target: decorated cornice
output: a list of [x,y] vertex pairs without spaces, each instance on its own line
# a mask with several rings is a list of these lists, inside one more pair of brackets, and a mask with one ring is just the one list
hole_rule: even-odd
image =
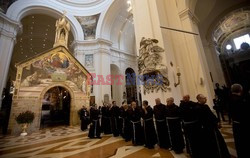
[[21,23],[20,23],[9,18],[3,13],[0,12],[0,34],[10,38],[16,38],[17,33],[22,32],[22,27]]
[[81,46],[91,46],[89,47],[93,46],[96,46],[97,44],[101,45],[105,45],[110,46],[112,45],[112,42],[108,40],[102,38],[98,38],[93,40],[77,41],[73,41],[71,45],[71,47],[75,47],[74,48]]
[[110,49],[113,51],[118,52],[118,53],[126,55],[134,58],[134,57],[138,57],[134,54],[131,54],[125,51],[112,47]]
[[91,54],[106,52],[108,52],[109,55],[110,53],[110,48],[112,44],[112,42],[111,41],[100,38],[98,38],[98,39],[82,41],[74,41],[71,46],[72,47],[73,47],[75,53],[81,53],[92,52]]
[[180,12],[179,11],[179,16],[181,20],[183,20],[187,18],[193,19],[191,20],[196,24],[198,24],[200,22],[198,18],[199,17],[194,16],[196,15],[189,9],[187,8],[185,9]]

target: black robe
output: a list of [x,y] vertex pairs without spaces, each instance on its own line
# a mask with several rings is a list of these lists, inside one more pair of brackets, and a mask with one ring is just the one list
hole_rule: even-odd
[[165,148],[167,149],[171,147],[170,144],[168,129],[166,124],[165,111],[165,105],[163,104],[158,104],[160,105],[155,105],[154,108],[154,113],[156,125],[156,128],[158,140],[159,145],[161,148]]
[[184,141],[181,124],[180,111],[179,107],[177,105],[173,104],[171,105],[167,105],[166,108],[166,120],[169,132],[169,136],[172,149],[177,153],[182,153],[184,148]]
[[79,116],[80,114],[81,124],[81,129],[82,131],[86,130],[90,120],[89,121],[90,117],[89,119],[89,113],[86,108],[82,108],[80,111]]
[[88,137],[91,138],[100,138],[101,130],[99,119],[99,117],[100,111],[98,109],[92,108],[90,110],[90,121],[91,121]]
[[147,148],[154,148],[154,146],[157,142],[157,138],[155,129],[154,125],[153,116],[153,109],[149,106],[147,106],[146,109],[147,112],[146,113],[143,109],[142,111],[143,125],[145,141],[145,144]]
[[109,107],[105,106],[104,105],[101,109],[102,114],[101,123],[101,128],[103,133],[104,131],[104,134],[109,134],[113,133],[111,131],[111,114],[109,110]]
[[[249,143],[250,138],[249,121],[249,111],[250,102],[245,97],[232,94],[231,97],[229,107],[229,112],[232,117],[233,123],[233,132],[237,154],[239,158],[243,158],[247,157],[249,148],[245,144]],[[249,100],[249,95],[248,98]]]
[[191,101],[186,102],[182,101],[181,102],[180,107],[181,117],[183,121],[184,127],[184,131],[186,143],[186,148],[188,153],[190,153],[191,157],[194,158],[200,158],[204,156],[204,153],[202,152],[202,148],[205,148],[200,144],[204,144],[203,139],[202,130],[202,126],[199,120],[199,112],[197,106],[197,104]]
[[112,106],[111,110],[110,108],[111,116],[111,124],[113,136],[115,137],[119,136],[119,121],[120,109],[119,107],[115,105],[116,106]]
[[124,109],[122,105],[120,108],[119,106],[119,114],[118,125],[118,129],[119,133],[123,138],[123,130],[122,132],[123,124],[123,119],[122,114],[124,111]]
[[144,143],[144,139],[143,135],[144,137],[143,130],[141,124],[141,109],[138,107],[134,109],[131,108],[129,111],[129,116],[131,124],[132,130],[131,129],[132,141],[133,145],[143,145]]
[[218,128],[218,124],[217,126],[218,121],[217,117],[213,114],[209,107],[205,104],[201,104],[197,103],[199,116],[199,121],[201,122],[202,126],[203,144],[206,145],[202,148],[203,154],[203,158],[231,158],[231,155],[230,155],[227,147],[223,137],[222,136]]
[[122,137],[126,140],[124,141],[130,141],[132,137],[131,134],[132,129],[130,120],[129,115],[129,109],[125,110],[122,106],[120,109],[120,118],[121,124],[120,122],[121,128],[121,132],[120,132]]

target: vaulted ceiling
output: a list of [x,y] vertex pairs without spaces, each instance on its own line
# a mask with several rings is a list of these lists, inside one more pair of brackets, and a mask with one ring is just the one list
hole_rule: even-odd
[[211,41],[212,38],[212,34],[215,28],[218,24],[221,19],[229,13],[234,10],[250,4],[249,0],[205,0],[207,1],[202,0],[198,0],[196,6],[195,11],[195,15],[198,17],[199,21],[199,25],[198,23],[199,29],[199,31],[202,39],[207,39],[205,40]]

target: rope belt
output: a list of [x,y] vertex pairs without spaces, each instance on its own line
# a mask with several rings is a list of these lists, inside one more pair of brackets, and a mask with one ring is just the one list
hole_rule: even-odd
[[240,124],[240,122],[238,121],[233,121],[233,123]]
[[133,125],[133,138],[135,143],[136,141],[136,137],[135,134],[136,136],[135,127],[136,122],[137,123],[141,123],[141,121],[137,121],[135,122],[131,121],[131,122]]
[[179,117],[166,117],[166,119],[179,119]]
[[186,125],[193,124],[198,122],[198,120],[194,120],[196,121],[192,121],[186,122],[184,120],[184,125]]
[[150,118],[148,119],[144,119],[144,121],[148,121],[153,119],[154,118]]
[[141,123],[141,121],[137,121],[135,122],[131,121],[131,123],[135,124],[136,123]]
[[162,120],[155,120],[158,122],[162,122],[166,120],[164,119]]

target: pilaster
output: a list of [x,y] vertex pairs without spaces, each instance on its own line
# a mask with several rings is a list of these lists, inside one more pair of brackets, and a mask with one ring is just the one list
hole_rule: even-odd
[[1,56],[0,61],[0,98],[1,98],[0,102],[0,106],[1,106],[2,96],[3,89],[5,86],[8,76],[8,72],[11,59],[13,50],[15,44],[17,32],[21,30],[22,27],[20,23],[12,20],[10,19],[4,14],[0,12],[0,55]]

